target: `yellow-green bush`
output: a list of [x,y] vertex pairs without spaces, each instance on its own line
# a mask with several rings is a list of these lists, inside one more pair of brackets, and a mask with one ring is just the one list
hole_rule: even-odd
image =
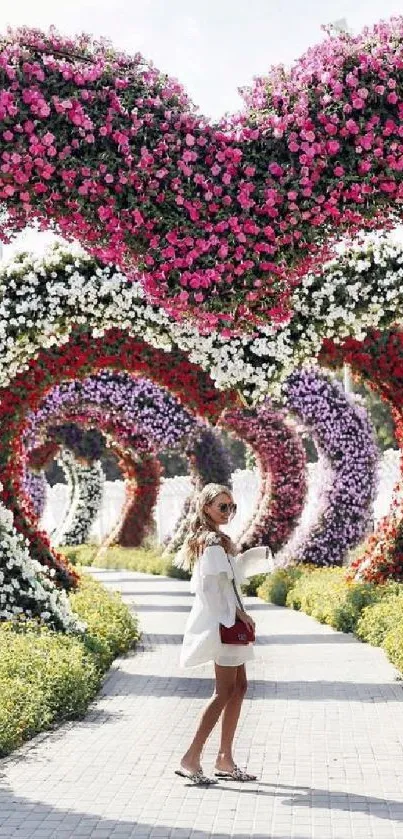
[[353,632],[363,608],[371,603],[377,602],[383,596],[379,586],[369,583],[350,582],[346,580],[345,569],[341,568],[318,568],[307,574],[302,574],[287,594],[286,605],[303,611],[322,623],[326,623],[334,628],[344,632]]
[[83,575],[79,588],[69,596],[72,609],[87,623],[87,631],[84,641],[87,648],[95,655],[102,670],[106,669],[117,655],[128,650],[138,635],[138,627],[137,622],[123,602],[119,594],[109,592],[99,583],[90,577]]
[[125,548],[118,546],[113,546],[104,550],[100,551],[98,547],[90,545],[82,545],[80,546],[65,546],[59,550],[66,555],[71,563],[87,566],[93,565],[99,568],[116,569],[121,569],[185,579],[189,579],[189,574],[175,567],[172,563],[173,555],[164,556],[159,548]]
[[0,623],[0,755],[5,755],[20,745],[26,739],[57,721],[82,715],[98,689],[103,673],[110,663],[113,657],[128,650],[138,637],[137,623],[118,595],[111,595],[98,583],[85,577],[75,593],[70,595],[73,608],[88,625],[87,631],[81,636],[67,635],[50,630],[33,621],[18,624]]
[[281,606],[285,606],[287,595],[290,590],[301,575],[303,573],[308,573],[309,569],[307,565],[306,569],[301,566],[291,565],[286,568],[279,568],[267,575],[257,589],[257,595],[268,602],[271,602]]
[[403,584],[392,582],[382,585],[346,581],[346,568],[315,568],[311,566],[299,565],[277,570],[268,575],[258,590],[258,595],[268,601],[303,611],[318,620],[344,632],[353,632],[362,640],[377,646],[382,646],[392,663],[403,673]]
[[255,596],[258,590],[265,580],[267,575],[265,574],[259,574],[251,577],[245,582],[242,585],[242,589],[243,593],[247,596]]
[[403,618],[403,590],[396,593],[396,584],[380,587],[382,598],[378,603],[370,605],[364,609],[356,625],[356,634],[362,640],[376,646],[381,646],[386,636]]
[[386,634],[382,645],[390,660],[399,671],[403,674],[403,618]]

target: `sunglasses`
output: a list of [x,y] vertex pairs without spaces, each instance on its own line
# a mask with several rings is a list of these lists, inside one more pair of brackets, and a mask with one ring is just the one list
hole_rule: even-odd
[[233,513],[235,514],[237,510],[237,505],[234,503],[221,503],[218,508],[221,513]]

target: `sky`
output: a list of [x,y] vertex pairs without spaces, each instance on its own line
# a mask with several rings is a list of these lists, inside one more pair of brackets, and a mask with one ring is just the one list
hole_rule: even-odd
[[281,63],[289,65],[309,47],[323,39],[322,25],[344,19],[354,33],[366,26],[403,12],[403,0],[237,0],[141,0],[71,0],[59,3],[55,0],[14,0],[10,3],[2,2],[0,9],[0,32],[5,32],[8,26],[34,26],[45,30],[51,25],[69,35],[85,32],[109,38],[116,47],[132,54],[139,51],[162,71],[179,79],[195,103],[206,116],[217,119],[225,113],[237,111],[242,103],[237,88],[249,85],[255,75],[264,75],[271,65]]

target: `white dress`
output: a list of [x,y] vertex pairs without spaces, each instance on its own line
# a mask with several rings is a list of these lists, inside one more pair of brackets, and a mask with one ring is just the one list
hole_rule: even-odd
[[268,549],[264,547],[253,548],[236,557],[229,556],[220,544],[214,544],[206,547],[203,553],[195,563],[190,585],[191,592],[195,594],[194,602],[186,624],[180,658],[180,666],[185,668],[199,666],[211,661],[223,666],[239,666],[254,657],[253,644],[243,645],[221,644],[219,628],[220,623],[227,627],[234,624],[236,617],[236,598],[232,582],[233,578],[241,601],[240,584],[248,577],[260,573],[267,573],[271,570],[267,555]]

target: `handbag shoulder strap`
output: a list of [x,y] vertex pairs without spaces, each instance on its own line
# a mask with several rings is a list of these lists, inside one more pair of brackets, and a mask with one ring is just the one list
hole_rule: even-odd
[[237,602],[241,611],[244,611],[244,607],[241,600],[235,583],[235,579],[234,570],[233,568],[230,560],[228,554],[226,554],[230,566],[233,574],[232,580],[232,584]]

